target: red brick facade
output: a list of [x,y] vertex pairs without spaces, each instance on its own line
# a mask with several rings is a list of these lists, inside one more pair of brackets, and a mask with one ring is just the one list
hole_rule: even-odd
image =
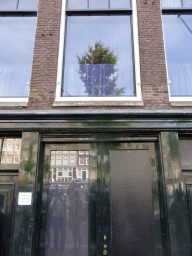
[[[157,109],[161,110],[166,109],[182,109],[183,107],[174,107],[170,105],[168,97],[167,79],[165,57],[163,37],[160,0],[137,0],[139,43],[142,97],[144,105],[143,107],[122,107],[124,109],[140,109],[153,110]],[[55,94],[57,74],[58,55],[59,45],[60,28],[61,8],[62,0],[40,0],[38,10],[36,35],[35,42],[33,63],[30,90],[29,101],[26,109],[44,109],[48,110],[53,109],[69,109],[73,107],[54,107],[53,102],[55,98]],[[17,109],[20,107],[0,107],[0,109],[8,109],[10,110]],[[108,109],[112,107],[99,107]],[[89,107],[94,109],[96,107]],[[120,109],[121,107],[114,107]],[[188,108],[192,107],[184,107]]]

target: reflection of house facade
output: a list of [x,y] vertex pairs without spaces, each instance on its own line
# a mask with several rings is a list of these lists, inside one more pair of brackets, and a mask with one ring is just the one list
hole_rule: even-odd
[[18,164],[20,163],[20,159],[21,147],[22,139],[4,139],[3,142],[2,152],[1,159],[1,163],[4,164]]
[[5,230],[8,230],[5,244],[1,246],[3,240],[0,231],[0,255],[13,256],[81,256],[110,255],[127,256],[131,255],[164,256],[192,256],[192,250],[192,82],[192,45],[191,41],[192,21],[192,1],[178,0],[77,0],[11,0],[0,1],[0,150],[0,215],[6,215]]
[[54,181],[63,181],[67,182],[73,180],[84,181],[82,182],[88,181],[89,177],[89,151],[51,151],[51,155],[50,174],[50,178]]

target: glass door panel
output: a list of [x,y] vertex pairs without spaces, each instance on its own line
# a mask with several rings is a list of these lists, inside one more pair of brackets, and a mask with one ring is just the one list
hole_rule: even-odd
[[44,217],[46,224],[46,228],[44,240],[46,246],[45,251],[45,255],[63,256],[66,255],[74,256],[79,255],[89,256],[88,250],[91,244],[89,236],[89,231],[88,220],[88,216],[90,181],[95,183],[94,166],[90,173],[90,165],[92,165],[92,161],[89,161],[91,150],[90,145],[83,145],[77,144],[75,145],[46,145],[45,151],[44,166],[43,189],[43,193]]
[[13,201],[15,189],[16,184],[18,177],[17,175],[9,175],[4,173],[0,173],[0,255],[2,256],[6,256],[10,255],[12,245],[11,241],[12,231],[13,222],[12,224],[13,205],[14,201]]

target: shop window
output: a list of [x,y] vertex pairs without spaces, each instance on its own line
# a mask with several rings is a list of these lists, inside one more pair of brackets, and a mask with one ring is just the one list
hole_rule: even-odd
[[0,48],[0,56],[1,54],[0,63],[0,105],[15,105],[19,104],[25,106],[28,100],[33,54],[36,25],[37,7],[38,1],[36,0],[27,1],[23,0],[7,0],[5,1],[0,1],[0,29],[1,33]]
[[163,22],[164,39],[165,45],[166,56],[168,76],[168,82],[170,97],[170,101],[181,101],[188,102],[192,101],[192,89],[191,85],[192,81],[192,21],[192,1],[183,1],[179,0],[169,1],[162,0]]
[[[139,66],[137,22],[136,15],[136,1],[134,0],[130,4],[130,0],[117,1],[111,0],[99,1],[91,0],[87,1],[68,0],[65,11],[65,0],[63,0],[63,8],[61,26],[61,33],[60,50],[58,68],[58,75],[55,105],[73,104],[75,102],[80,102],[85,105],[95,101],[97,105],[101,101],[122,101],[129,101],[141,102]],[[62,56],[65,48],[64,60]],[[64,41],[64,31],[66,36]],[[137,63],[137,73],[135,68]]]

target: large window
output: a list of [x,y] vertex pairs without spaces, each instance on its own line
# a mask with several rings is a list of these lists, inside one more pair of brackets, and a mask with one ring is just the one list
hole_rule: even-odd
[[29,93],[29,88],[31,75],[31,71],[33,55],[33,51],[35,35],[36,24],[37,8],[37,0],[26,1],[22,0],[7,0],[5,1],[0,1],[0,34],[1,32],[0,48],[0,105],[4,102],[22,101],[26,101]]
[[[115,100],[113,99],[126,100],[130,99],[141,101],[141,94],[138,87],[140,84],[140,77],[136,75],[135,68],[136,63],[139,70],[138,54],[135,49],[136,47],[138,53],[138,42],[132,25],[135,21],[133,16],[136,11],[136,1],[130,2],[130,0],[117,1],[111,0],[83,0],[79,1],[75,0],[68,0],[66,4],[66,11],[63,6],[62,20],[65,16],[65,24],[61,25],[60,55],[58,69],[58,83],[56,101],[82,101]],[[65,0],[62,5],[65,6]]]
[[168,72],[169,88],[170,92],[171,100],[187,100],[191,100],[192,94],[192,37],[192,1],[188,1],[174,0],[175,1],[167,0],[162,0],[163,16],[163,27],[165,44],[167,65]]

